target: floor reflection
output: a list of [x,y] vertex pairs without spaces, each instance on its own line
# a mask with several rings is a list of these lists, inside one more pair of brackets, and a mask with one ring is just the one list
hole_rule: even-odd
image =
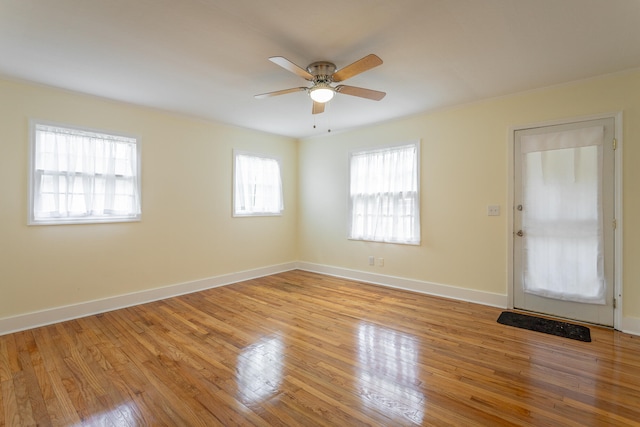
[[277,336],[265,337],[244,350],[238,357],[237,364],[237,384],[239,397],[244,403],[255,402],[259,402],[267,399],[278,392],[281,384],[283,375],[284,347],[281,337]]
[[424,420],[424,396],[418,388],[420,382],[418,377],[419,371],[418,363],[419,352],[415,337],[369,323],[361,323],[358,328],[357,340],[360,371],[357,375],[363,404],[368,407],[378,410],[393,418],[400,416],[419,424]]
[[71,427],[96,426],[135,426],[140,425],[137,421],[139,417],[134,403],[123,403],[111,410],[101,412],[91,416],[78,423],[72,425]]

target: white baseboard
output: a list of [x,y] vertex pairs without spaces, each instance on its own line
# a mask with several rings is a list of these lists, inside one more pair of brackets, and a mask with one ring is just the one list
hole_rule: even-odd
[[624,317],[622,319],[622,324],[620,330],[623,332],[634,335],[640,335],[640,318]]
[[[378,274],[318,264],[303,262],[297,262],[297,269],[333,276],[412,291],[426,294],[501,308],[508,308],[508,300],[507,295],[498,294],[462,288],[416,280]],[[620,331],[626,333],[640,336],[640,318],[623,317]]]
[[384,275],[324,265],[302,262],[297,262],[298,269],[375,284],[401,289],[437,296],[502,308],[507,308],[507,295],[486,292],[417,280]]
[[296,263],[292,262],[239,272],[188,282],[127,294],[60,307],[0,319],[0,335],[16,332],[105,312],[186,294],[213,288],[291,270],[296,269]]
[[[24,314],[0,319],[0,335],[16,332],[65,321],[186,294],[297,269],[411,291],[501,308],[507,308],[507,295],[498,294],[417,280],[305,262],[292,262],[244,271],[132,293]],[[640,335],[640,318],[623,317],[620,331],[634,335]]]
[[[408,279],[363,271],[305,262],[297,262],[297,269],[333,276],[401,289],[462,301],[466,301],[498,308],[508,308],[507,295],[497,294],[435,283],[426,282],[418,280]],[[633,335],[640,335],[640,318],[630,317],[623,317],[620,331]]]

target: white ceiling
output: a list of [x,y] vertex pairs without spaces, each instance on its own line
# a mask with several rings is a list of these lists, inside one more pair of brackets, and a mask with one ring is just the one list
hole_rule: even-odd
[[[168,110],[267,132],[298,137],[357,127],[448,106],[640,67],[640,0],[268,0],[0,0],[0,74],[127,102]],[[341,68],[372,52],[383,58],[384,64],[348,80],[345,84],[385,91],[388,95],[380,102],[338,94],[321,115],[311,115],[311,101],[304,91],[260,100],[252,95],[309,84],[267,60],[271,56],[283,56],[304,68],[313,61],[329,60]]]

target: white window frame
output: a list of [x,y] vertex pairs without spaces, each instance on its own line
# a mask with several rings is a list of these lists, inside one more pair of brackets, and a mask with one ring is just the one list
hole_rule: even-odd
[[[366,149],[357,149],[349,152],[349,158],[348,162],[349,166],[348,197],[348,239],[350,240],[412,245],[417,246],[421,244],[420,190],[420,171],[421,167],[420,140],[413,140],[399,143],[389,144],[374,147]],[[376,238],[375,236],[367,235],[360,236],[354,234],[354,226],[353,221],[354,215],[353,211],[354,207],[354,197],[352,193],[352,160],[354,156],[371,153],[382,152],[390,150],[402,148],[401,147],[414,146],[416,150],[416,174],[415,178],[416,182],[414,207],[415,205],[414,222],[414,227],[415,235],[407,239],[398,239],[388,235]]]
[[[277,156],[269,155],[246,151],[233,149],[233,168],[232,209],[232,217],[253,217],[276,216],[282,216],[284,209],[284,195],[282,173],[282,164],[280,160]],[[237,160],[238,156],[242,156],[253,157],[277,162],[279,174],[280,198],[279,209],[272,211],[266,211],[247,209],[240,209],[237,198]]]
[[[28,215],[28,225],[50,225],[134,222],[141,220],[141,137],[114,132],[40,120],[30,119],[29,124],[29,180]],[[98,215],[89,213],[81,215],[72,215],[48,217],[40,217],[36,215],[36,187],[37,173],[36,169],[37,141],[38,126],[58,128],[73,134],[84,136],[94,136],[98,138],[105,137],[105,139],[113,138],[117,140],[135,140],[135,169],[132,176],[134,183],[134,207],[131,212],[125,214],[113,213],[106,213]],[[99,174],[87,174],[91,176],[96,176]]]

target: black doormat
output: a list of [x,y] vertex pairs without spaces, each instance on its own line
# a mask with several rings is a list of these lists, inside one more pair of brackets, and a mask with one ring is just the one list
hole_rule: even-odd
[[534,331],[541,332],[562,337],[573,339],[585,342],[591,342],[590,331],[588,327],[554,320],[505,311],[501,313],[496,322],[506,325]]

